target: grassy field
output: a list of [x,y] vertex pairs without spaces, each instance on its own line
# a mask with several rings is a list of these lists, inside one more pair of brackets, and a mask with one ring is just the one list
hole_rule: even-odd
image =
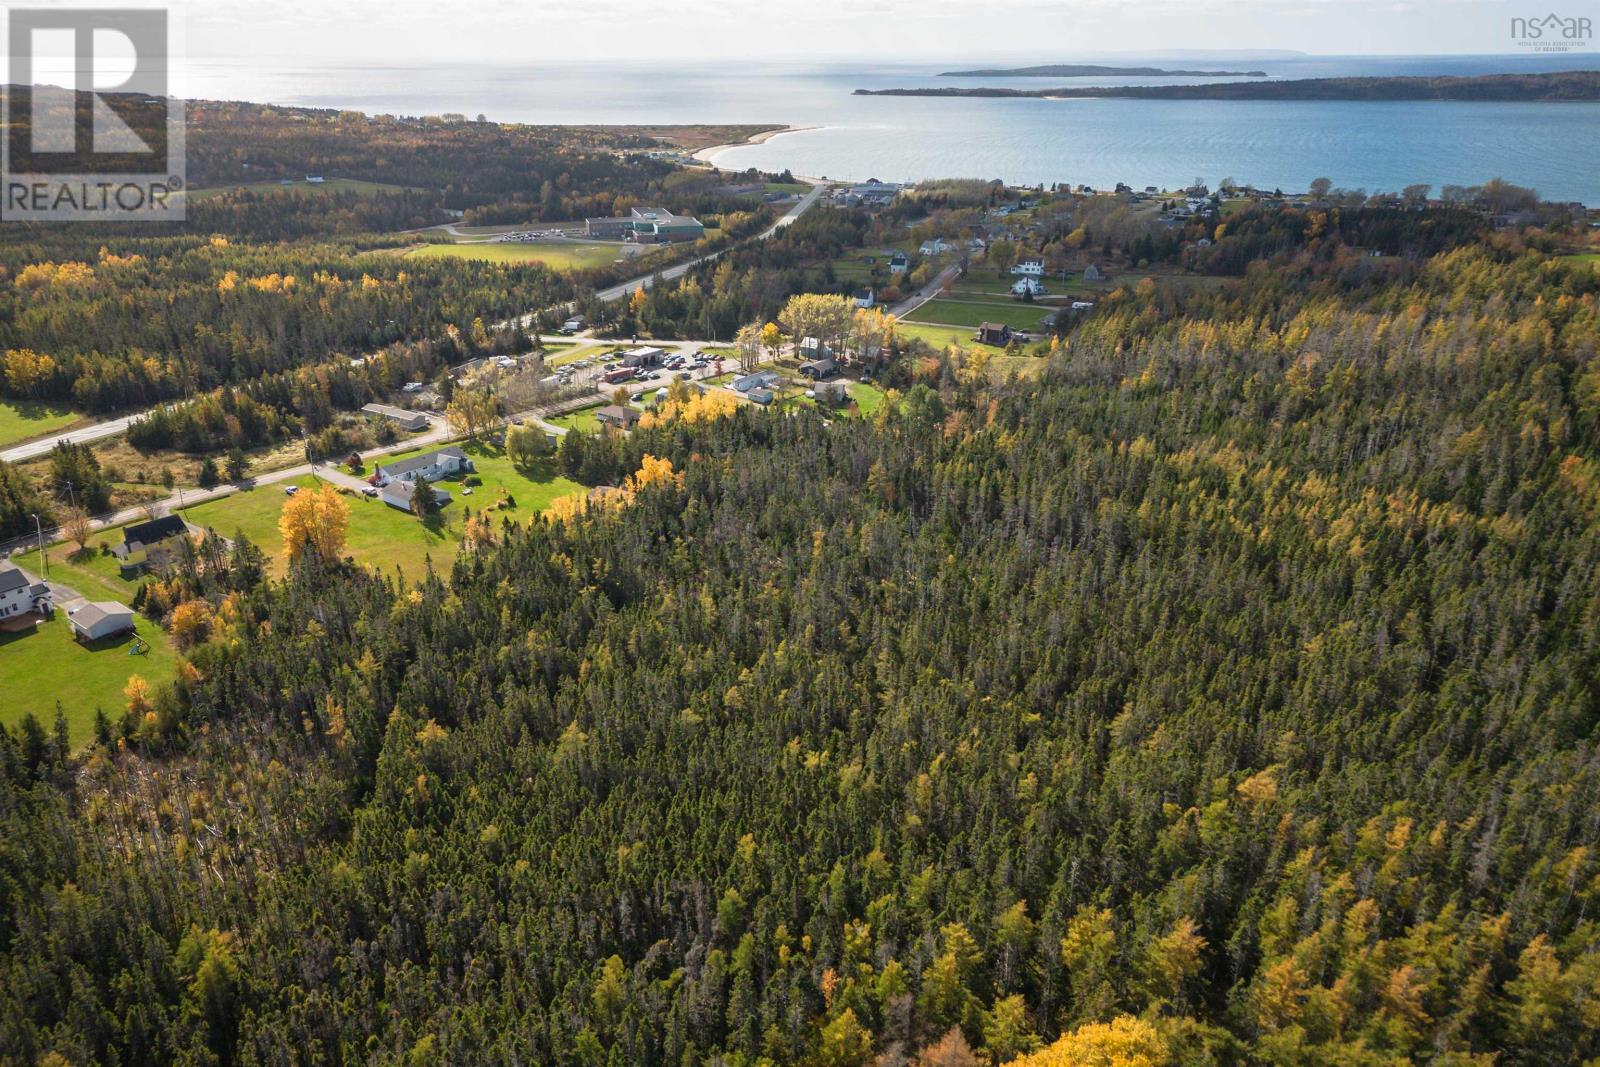
[[579,430],[591,433],[598,433],[601,428],[597,415],[600,404],[551,418],[544,421],[568,430]]
[[558,270],[575,270],[608,266],[623,257],[621,248],[615,244],[552,242],[507,242],[497,243],[477,242],[460,244],[426,244],[410,251],[407,256],[427,258],[447,257],[507,264],[539,262]]
[[[517,471],[500,450],[484,445],[465,445],[465,449],[473,459],[483,484],[464,494],[467,487],[453,479],[439,485],[453,497],[443,511],[424,522],[381,501],[354,494],[348,496],[351,514],[347,540],[348,553],[357,560],[387,571],[396,567],[411,581],[425,574],[426,560],[431,557],[436,569],[446,568],[460,549],[466,508],[476,512],[494,505],[508,492],[516,504],[497,513],[521,521],[546,508],[557,497],[585,491],[583,487],[559,475],[551,461],[527,475]],[[316,481],[309,475],[289,483],[261,487],[188,509],[184,516],[193,524],[211,527],[227,538],[241,531],[273,558],[275,571],[282,572],[282,541],[277,525],[285,498],[283,484],[314,485]],[[409,451],[390,458],[398,459],[417,454]]]
[[870,417],[881,407],[884,401],[884,393],[874,385],[858,382],[852,382],[847,389],[849,395],[855,403],[859,414],[865,417]]
[[0,401],[0,447],[30,440],[63,430],[83,420],[81,416],[65,408],[26,401]]
[[1562,260],[1570,262],[1584,262],[1597,265],[1600,265],[1600,253],[1586,253],[1584,254],[1577,254],[1560,257]]
[[915,322],[903,321],[897,325],[897,332],[904,337],[922,340],[935,347],[941,349],[951,345],[974,345],[974,329],[959,327],[932,325]]
[[138,674],[153,685],[170,680],[176,673],[177,656],[164,632],[152,621],[136,615],[137,633],[150,647],[147,653],[131,657],[127,652],[134,639],[131,634],[86,646],[73,639],[64,612],[58,611],[53,619],[23,633],[0,633],[0,691],[7,693],[0,705],[0,723],[13,727],[30,712],[49,730],[58,701],[65,713],[71,744],[79,747],[92,736],[96,709],[103,709],[112,720],[120,716],[127,705],[122,692],[132,674]]
[[344,192],[353,192],[369,195],[384,192],[405,192],[405,187],[394,185],[350,179],[332,178],[318,184],[313,184],[298,180],[286,185],[278,181],[268,181],[192,189],[186,194],[197,200],[218,196],[229,192],[244,191],[267,194],[274,193],[291,193],[297,195],[325,195]]
[[910,316],[909,321],[975,328],[983,322],[1003,323],[1017,329],[1036,328],[1049,309],[1034,304],[967,301],[940,297],[921,306]]

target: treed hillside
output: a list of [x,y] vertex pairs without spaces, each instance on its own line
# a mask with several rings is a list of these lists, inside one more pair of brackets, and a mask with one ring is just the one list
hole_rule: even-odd
[[1202,1064],[1565,1064],[1600,1056],[1598,680],[1600,676],[1600,280],[1589,268],[1467,248],[1406,271],[1348,276],[1303,262],[1188,297],[1136,293],[1108,302],[1040,382],[993,385],[976,361],[928,360],[874,422],[754,413],[563,446],[568,469],[611,484],[665,456],[683,480],[657,478],[629,504],[570,523],[538,521],[413,591],[360,571],[302,566],[280,585],[213,568],[199,586],[216,604],[217,626],[175,691],[143,694],[81,762],[43,730],[24,731],[0,756],[0,1058],[133,1063],[895,1064],[984,1062]]

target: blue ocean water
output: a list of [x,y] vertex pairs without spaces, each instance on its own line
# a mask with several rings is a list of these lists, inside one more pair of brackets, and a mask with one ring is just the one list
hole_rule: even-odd
[[[1322,175],[1341,187],[1392,191],[1414,182],[1472,185],[1497,176],[1539,189],[1547,198],[1600,204],[1600,104],[1553,104],[951,99],[852,96],[856,88],[983,84],[1046,88],[1062,85],[1160,84],[1206,79],[953,79],[936,77],[940,70],[1000,65],[975,57],[959,63],[863,65],[595,64],[540,60],[522,64],[251,63],[191,61],[178,89],[188,95],[413,115],[459,112],[505,121],[596,124],[779,123],[808,128],[719,154],[719,166],[754,167],[838,178],[901,180],[951,176],[993,178],[1027,184],[1056,182],[1169,186],[1199,178],[1213,185],[1225,177],[1268,188],[1301,189]],[[1339,76],[1452,75],[1600,67],[1600,55],[1321,57],[1272,59],[1116,58],[1114,65],[1265,70],[1274,79]]]

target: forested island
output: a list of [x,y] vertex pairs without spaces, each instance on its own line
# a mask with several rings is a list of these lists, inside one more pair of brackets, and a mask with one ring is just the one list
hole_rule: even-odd
[[1102,65],[1048,64],[1010,69],[997,68],[944,72],[939,77],[1267,77],[1266,72],[1258,70],[1250,71],[1217,71],[1170,69],[1151,67],[1123,67]]
[[1089,87],[1058,87],[1039,90],[995,87],[919,87],[876,90],[858,89],[854,95],[995,98],[1122,98],[1168,100],[1264,100],[1413,101],[1426,100],[1480,102],[1600,102],[1600,71],[1571,71],[1533,74],[1503,74],[1461,77],[1357,77],[1188,85]]

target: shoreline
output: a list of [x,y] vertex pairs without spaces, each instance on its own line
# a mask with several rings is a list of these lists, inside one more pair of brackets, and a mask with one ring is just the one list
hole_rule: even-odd
[[814,125],[801,126],[787,125],[780,128],[764,131],[740,141],[710,146],[694,153],[691,158],[714,166],[716,157],[732,149],[763,144],[776,137],[788,134],[818,130],[825,127]]

